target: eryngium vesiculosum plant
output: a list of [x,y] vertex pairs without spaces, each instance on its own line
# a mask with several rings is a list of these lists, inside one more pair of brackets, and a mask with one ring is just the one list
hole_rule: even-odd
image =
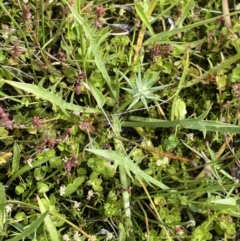
[[138,73],[134,75],[136,76],[134,81],[128,78],[126,75],[119,71],[120,73],[127,82],[128,84],[131,88],[127,88],[121,87],[125,90],[132,94],[132,103],[129,105],[128,110],[130,109],[136,104],[140,101],[143,103],[148,111],[148,107],[147,100],[151,100],[162,101],[158,95],[154,93],[154,92],[165,89],[166,88],[170,86],[171,84],[162,85],[153,87],[159,80],[159,72],[145,72],[143,78],[141,74],[141,69],[139,65],[138,69]]

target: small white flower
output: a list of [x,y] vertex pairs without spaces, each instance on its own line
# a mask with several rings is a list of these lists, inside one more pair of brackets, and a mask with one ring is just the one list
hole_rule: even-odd
[[162,159],[158,159],[156,162],[156,166],[163,166],[164,164],[164,166],[169,164],[169,158],[167,157],[163,157]]
[[81,202],[78,202],[74,201],[74,204],[73,209],[77,209],[79,212],[80,205],[81,207]]
[[59,189],[60,196],[63,196],[65,193],[66,188],[65,185],[61,185],[60,190]]
[[194,220],[189,220],[188,223],[187,228],[190,227],[194,227],[196,225],[196,221]]
[[32,167],[32,164],[31,164],[33,160],[34,159],[30,158],[26,160],[27,164],[31,167]]
[[61,160],[65,163],[67,162],[69,158],[67,157],[65,157]]
[[194,134],[192,133],[188,133],[190,134],[186,134],[187,140],[192,141],[194,140]]
[[80,235],[78,231],[76,231],[73,237],[74,240],[76,241],[81,240],[79,239]]
[[45,148],[43,151],[43,153],[45,153],[50,150],[49,148]]
[[183,230],[181,226],[178,225],[174,228],[176,228],[176,231],[180,236],[184,234]]
[[184,233],[183,230],[179,230],[181,231],[178,231],[178,233],[181,237]]
[[73,114],[79,117],[81,113],[82,112],[76,111],[74,111]]
[[239,179],[235,178],[234,179],[234,183],[237,184],[239,183]]
[[93,190],[89,190],[88,193],[87,200],[90,200],[93,196],[94,198],[94,194]]
[[70,241],[69,235],[68,234],[64,234],[62,237],[64,241]]
[[106,240],[110,240],[114,238],[114,235],[112,233],[105,229],[102,229],[96,234],[101,235],[106,235]]
[[5,208],[7,212],[7,213],[11,213],[12,209],[12,205],[8,204],[8,206],[7,204]]
[[107,234],[106,240],[112,240],[114,237],[113,233],[109,232]]

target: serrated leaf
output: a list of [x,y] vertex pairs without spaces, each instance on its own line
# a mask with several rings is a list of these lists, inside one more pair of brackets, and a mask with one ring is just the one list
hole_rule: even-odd
[[150,118],[145,118],[141,117],[131,116],[129,118],[130,121],[126,121],[122,123],[122,126],[127,127],[150,127],[155,128],[178,127],[178,126],[183,128],[199,130],[203,132],[204,137],[206,136],[206,132],[209,131],[227,133],[240,133],[240,126],[238,125],[234,125],[218,121],[207,120],[203,120],[203,118],[205,118],[209,111],[209,109],[205,111],[202,114],[196,118],[187,119],[181,120],[170,121],[166,120],[162,120]]
[[54,94],[43,88],[33,84],[29,84],[12,81],[2,79],[0,80],[12,86],[33,94],[37,97],[48,101],[52,103],[53,106],[57,106],[60,107],[63,112],[67,115],[68,115],[66,111],[66,110],[70,110],[74,112],[95,113],[100,113],[101,111],[97,109],[92,108],[88,108],[82,107],[81,106],[66,102],[58,96]]
[[166,190],[170,188],[161,182],[155,179],[140,169],[129,157],[115,151],[109,150],[89,149],[85,149],[88,151],[95,154],[105,158],[113,160],[115,165],[119,165],[123,166],[128,175],[132,178],[130,172],[134,173],[134,174],[139,176],[140,178],[145,180],[146,182],[150,184],[150,183],[155,185],[164,190]]

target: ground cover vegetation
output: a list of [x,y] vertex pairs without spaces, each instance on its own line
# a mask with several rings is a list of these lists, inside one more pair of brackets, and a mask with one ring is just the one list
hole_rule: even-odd
[[51,0],[7,1],[0,1],[0,189],[0,240],[117,240],[121,241],[130,240],[189,240],[194,241],[217,240],[240,240],[239,180],[240,162],[239,138],[240,98],[240,25],[239,21],[240,5],[233,1],[194,0],[105,1]]

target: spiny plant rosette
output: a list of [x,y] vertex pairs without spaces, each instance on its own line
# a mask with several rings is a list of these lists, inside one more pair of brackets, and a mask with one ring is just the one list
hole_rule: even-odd
[[169,84],[153,87],[158,81],[159,79],[159,73],[157,72],[147,72],[142,79],[141,70],[140,65],[138,69],[138,74],[134,75],[136,76],[136,82],[131,80],[124,74],[120,71],[119,70],[120,73],[127,82],[128,84],[131,88],[127,88],[121,87],[125,90],[132,94],[132,98],[133,100],[131,104],[129,105],[128,110],[130,109],[141,100],[147,110],[148,110],[148,105],[147,100],[151,100],[162,101],[158,95],[153,93],[160,90],[162,90],[168,87],[173,84]]

